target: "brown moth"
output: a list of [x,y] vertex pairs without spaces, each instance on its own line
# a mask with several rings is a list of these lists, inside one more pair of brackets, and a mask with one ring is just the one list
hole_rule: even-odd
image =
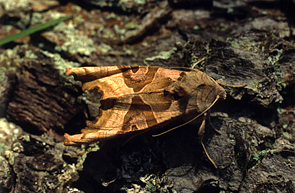
[[[209,76],[201,71],[195,69],[179,68],[170,68],[139,66],[112,66],[108,67],[92,67],[66,68],[66,76],[74,75],[75,79],[83,83],[82,90],[93,90],[101,95],[100,103],[101,103],[99,116],[93,121],[87,121],[87,126],[83,129],[81,134],[71,135],[65,134],[65,145],[73,145],[96,142],[116,137],[130,132],[161,127],[173,120],[178,119],[182,119],[186,121],[184,125],[198,119],[202,119],[202,123],[199,130],[200,141],[209,160],[217,167],[207,153],[202,140],[205,129],[205,120],[209,118],[209,110],[219,99],[223,101],[226,97],[226,93],[223,87]],[[174,128],[182,127],[180,125]]]

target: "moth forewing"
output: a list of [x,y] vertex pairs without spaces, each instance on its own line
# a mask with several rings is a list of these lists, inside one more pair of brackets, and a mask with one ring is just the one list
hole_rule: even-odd
[[[82,90],[99,90],[99,94],[102,96],[100,100],[101,105],[100,114],[94,121],[88,121],[87,126],[81,130],[82,134],[71,135],[65,134],[65,145],[77,145],[85,143],[90,143],[120,136],[127,133],[142,130],[146,130],[152,128],[156,128],[165,124],[172,120],[185,117],[192,117],[184,124],[187,124],[197,119],[202,118],[202,123],[199,131],[200,141],[210,161],[216,166],[207,153],[202,140],[205,127],[205,121],[210,115],[209,110],[218,100],[226,98],[226,92],[217,82],[203,72],[193,69],[183,69],[139,66],[135,67],[121,66],[114,66],[110,67],[93,67],[67,68],[66,75],[74,75],[75,79],[83,83]],[[172,130],[183,126],[183,124],[171,129]]]

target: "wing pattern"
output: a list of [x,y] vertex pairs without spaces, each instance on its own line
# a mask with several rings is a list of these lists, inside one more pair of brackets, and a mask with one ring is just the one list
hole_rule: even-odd
[[83,82],[82,91],[98,88],[102,94],[101,103],[101,111],[100,116],[93,121],[88,121],[87,126],[82,130],[82,134],[72,135],[65,134],[65,144],[70,145],[84,143],[88,143],[99,140],[103,140],[114,137],[124,133],[146,129],[178,117],[183,117],[197,115],[209,106],[215,99],[216,93],[221,92],[220,88],[224,91],[211,77],[197,70],[186,71],[156,67],[137,67],[120,66],[116,67],[92,67],[70,68],[67,69],[66,75],[74,75],[75,79]]

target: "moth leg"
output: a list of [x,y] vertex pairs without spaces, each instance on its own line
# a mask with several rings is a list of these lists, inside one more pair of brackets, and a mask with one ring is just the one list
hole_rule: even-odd
[[212,128],[219,134],[221,134],[221,132],[217,129],[215,128],[211,121],[210,116],[211,110],[209,110],[207,114],[206,120],[207,118],[208,120],[208,121]]
[[198,134],[200,142],[202,143],[203,137],[205,130],[206,115],[204,115],[202,122],[199,128]]
[[[198,132],[199,137],[199,141],[201,144],[207,157],[214,166],[215,168],[219,168],[217,166],[211,158],[207,152],[204,144],[203,143],[203,138],[205,130],[205,124],[207,117],[208,114],[207,114],[205,115],[204,115],[201,125]],[[209,114],[210,116],[210,113]]]
[[99,140],[95,140],[100,136],[96,133],[94,133],[86,134],[86,135],[82,133],[80,134],[70,135],[66,133],[64,135],[65,140],[64,141],[65,146],[66,145],[74,145],[72,146],[78,145],[90,143],[97,141]]
[[191,68],[194,69],[196,65],[197,65],[201,62],[205,60],[205,57],[203,58],[202,59],[198,61],[194,64],[193,65]]

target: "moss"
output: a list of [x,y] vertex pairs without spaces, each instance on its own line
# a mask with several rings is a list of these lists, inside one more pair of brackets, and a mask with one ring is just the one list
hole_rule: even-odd
[[83,169],[83,165],[87,157],[87,154],[91,152],[95,152],[99,150],[100,149],[99,144],[99,142],[95,143],[94,143],[87,145],[82,145],[81,148],[82,152],[81,150],[81,155],[79,156],[76,164],[75,167],[77,170],[82,171]]
[[282,137],[288,140],[290,140],[292,138],[290,134],[287,132],[283,132]]
[[14,163],[14,158],[20,154],[17,152],[12,151],[10,146],[5,145],[7,144],[1,143],[0,144],[0,155],[5,157],[8,161],[10,165],[13,165]]
[[266,81],[264,82],[258,82],[257,80],[253,80],[253,82],[247,85],[249,86],[249,87],[253,89],[253,91],[257,92],[258,93],[259,93],[265,90],[267,85],[270,83]]
[[[226,40],[227,43],[228,41],[231,45],[233,47],[237,49],[245,50],[247,51],[258,52],[256,53],[261,52],[261,46],[256,43],[258,42],[252,41],[252,43],[249,39],[245,38],[247,39],[236,39],[236,38],[234,39],[230,37],[229,36]],[[226,27],[228,26],[224,26]],[[227,28],[223,28],[225,29]]]
[[282,89],[286,87],[286,85],[284,81],[284,77],[281,72],[281,66],[279,62],[280,56],[282,55],[283,51],[282,49],[277,49],[277,54],[268,57],[268,61],[274,66],[275,71],[273,73],[273,77],[276,83],[277,89],[277,90],[281,91]]
[[[196,68],[202,71],[206,70],[205,69],[205,66],[206,62],[204,61],[201,62],[197,64],[199,65],[195,65],[198,67]],[[191,67],[194,66],[195,63],[199,62],[199,60],[192,60],[190,65]]]
[[[152,175],[147,175],[143,177],[140,177],[140,180],[143,184],[143,186],[142,186],[138,184],[132,184],[132,186],[128,188],[129,187],[124,187],[120,189],[123,190],[129,193],[130,192],[142,192],[146,193],[159,192],[170,192],[170,186],[164,185],[166,180],[166,178],[164,177],[159,177],[159,176],[155,174],[150,174]],[[174,192],[173,189],[172,192]]]
[[13,165],[14,163],[14,158],[20,154],[11,150],[6,150],[4,153],[5,156],[8,160],[10,165]]
[[0,67],[0,82],[1,84],[4,80],[6,76],[5,75],[6,68],[4,67]]
[[32,17],[30,23],[32,25],[34,25],[42,23],[42,18],[43,20],[42,14],[37,12],[33,12]]
[[129,49],[124,47],[123,50],[126,55],[132,55],[136,52],[135,51],[134,49]]
[[[0,12],[9,11],[16,11],[14,10],[22,8],[26,8],[30,7],[30,1],[22,0],[24,1],[16,0],[0,0],[1,5],[0,8]],[[1,8],[4,7],[4,9]]]
[[96,49],[94,46],[93,40],[82,34],[77,30],[75,28],[72,22],[71,21],[66,25],[65,23],[61,23],[54,28],[55,31],[66,34],[65,35],[65,39],[64,43],[60,46],[56,46],[54,50],[68,52],[71,54],[79,54],[83,55],[90,56],[92,52],[96,51]]
[[144,0],[132,0],[134,1],[126,0],[120,0],[118,4],[119,8],[120,6],[123,11],[128,11],[133,9],[133,7],[138,7],[138,10],[136,11],[141,12],[143,9],[144,8],[138,5],[143,5],[147,2]]
[[25,53],[25,57],[31,59],[37,59],[38,58],[37,55],[34,54],[32,50],[26,50]]
[[199,30],[200,28],[200,26],[198,25],[196,25],[192,28],[195,30]]
[[286,160],[288,161],[283,163],[288,167],[292,169],[294,169],[295,167],[294,163],[289,159]]
[[235,43],[231,43],[231,46],[238,49],[239,48],[241,47],[239,45]]
[[24,141],[29,142],[30,142],[30,136],[28,135],[23,135],[22,137]]
[[174,47],[170,50],[168,51],[164,51],[158,52],[160,53],[156,56],[147,58],[144,60],[144,62],[148,67],[148,61],[152,61],[156,59],[161,59],[165,60],[171,58],[169,57],[177,51],[177,49],[178,48]]
[[0,155],[5,157],[9,162],[12,166],[14,162],[14,158],[20,154],[17,153],[21,151],[21,148],[18,143],[14,143],[18,138],[21,133],[22,129],[20,127],[13,123],[9,122],[4,118],[1,118],[0,121],[0,134],[1,132],[0,139]]
[[110,45],[102,43],[98,46],[97,45],[97,50],[100,50],[102,54],[105,54],[114,49],[110,46]]
[[126,33],[126,29],[124,28],[120,29],[122,28],[118,28],[120,27],[116,24],[115,23],[114,28],[115,33],[120,34],[122,35]]
[[277,111],[279,115],[283,114],[283,109],[281,108],[277,108]]
[[262,159],[267,155],[273,155],[276,151],[276,149],[266,149],[268,150],[263,150],[257,153],[255,153],[252,157],[252,161],[253,159],[256,163],[253,167],[253,168],[257,166],[257,165],[261,163]]
[[[22,54],[20,56],[20,53],[23,53],[23,50],[27,50],[28,46],[27,44],[19,46],[19,45],[16,46],[12,49],[7,49],[3,52],[0,55],[0,67],[4,68],[12,72],[16,72],[16,71],[18,68],[18,64],[22,62],[25,58]],[[34,58],[36,56],[31,52],[25,52],[26,56]]]
[[55,66],[54,67],[59,70],[61,75],[64,75],[66,70],[66,67],[79,67],[80,65],[80,64],[75,62],[64,60],[59,54],[55,53],[51,53],[47,51],[42,51],[44,50],[40,51],[45,55],[53,59],[54,61]]
[[128,22],[130,23],[126,23],[124,26],[125,29],[129,30],[133,30],[138,28],[139,26],[137,23],[133,22]]

